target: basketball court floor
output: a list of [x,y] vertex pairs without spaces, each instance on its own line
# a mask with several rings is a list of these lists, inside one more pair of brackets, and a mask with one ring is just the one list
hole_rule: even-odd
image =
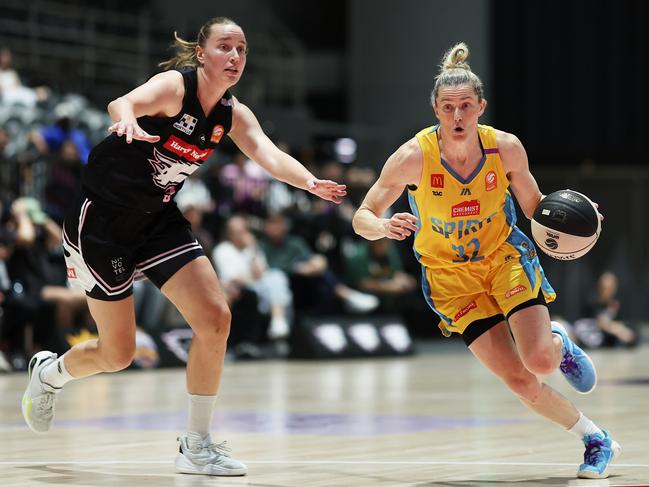
[[564,393],[601,426],[610,429],[623,448],[622,456],[611,468],[611,477],[606,480],[579,480],[574,477],[584,449],[578,439],[530,413],[458,343],[453,340],[409,358],[362,359],[320,362],[302,361],[237,362],[227,365],[215,419],[214,440],[227,440],[235,457],[249,464],[249,476],[236,478],[216,478],[174,474],[173,462],[177,449],[176,436],[184,430],[186,405],[183,369],[128,371],[110,375],[106,374],[69,384],[59,397],[54,428],[48,435],[35,435],[24,425],[19,407],[27,374],[12,373],[0,376],[0,486],[256,486],[263,487],[468,486],[628,486],[649,485],[649,426],[648,413],[649,371],[648,348],[592,352],[601,377],[597,389],[589,396],[576,395],[558,373],[548,378],[550,383]]

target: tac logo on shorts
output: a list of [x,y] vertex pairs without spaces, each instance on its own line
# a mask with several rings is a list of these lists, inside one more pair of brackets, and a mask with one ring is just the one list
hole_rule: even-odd
[[197,119],[191,115],[184,113],[182,118],[173,124],[173,127],[189,135],[192,134],[197,123]]
[[75,268],[72,267],[68,267],[67,270],[67,277],[71,279],[76,279],[77,277]]
[[497,176],[495,172],[493,171],[489,171],[485,176],[485,189],[486,191],[490,191],[494,190],[497,186]]
[[216,125],[213,130],[212,133],[211,137],[210,142],[217,144],[219,143],[221,139],[224,134],[224,127],[221,125]]
[[473,309],[477,308],[475,301],[472,301],[466,306],[458,311],[458,312],[454,317],[454,321],[458,321],[461,318],[467,314]]
[[444,186],[444,174],[432,174],[430,175],[431,181],[431,187],[436,188],[443,188]]
[[526,290],[527,288],[523,285],[519,285],[515,287],[506,292],[505,295],[506,298],[509,298],[517,294]]

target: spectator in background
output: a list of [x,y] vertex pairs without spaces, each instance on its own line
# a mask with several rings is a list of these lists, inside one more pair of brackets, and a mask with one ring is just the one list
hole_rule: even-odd
[[221,182],[225,187],[230,188],[232,196],[231,205],[231,213],[242,213],[251,214],[259,216],[265,216],[265,202],[269,184],[270,176],[262,167],[247,157],[242,152],[238,151],[233,158],[232,162],[225,165],[221,171]]
[[[69,348],[63,339],[63,330],[74,327],[77,315],[86,312],[85,293],[66,287],[66,270],[62,253],[61,227],[43,212],[38,201],[32,198],[19,198],[12,204],[12,219],[10,223],[15,233],[15,244],[7,263],[8,276],[11,282],[11,292],[7,297],[4,304],[5,311],[3,332],[4,339],[14,347],[10,352],[15,363],[29,356],[35,351],[47,347],[63,352]],[[25,327],[33,331],[33,340],[25,340]]]
[[206,213],[214,210],[214,202],[207,187],[200,178],[190,176],[185,182],[182,188],[178,193],[176,197],[176,203],[183,215],[190,223],[192,232],[196,237],[207,255],[211,255],[213,251],[215,244],[213,236],[203,226],[203,218]]
[[3,104],[10,105],[22,105],[26,107],[34,107],[38,102],[46,99],[49,95],[49,89],[45,87],[30,88],[23,85],[19,75],[13,67],[13,57],[11,52],[7,47],[0,49],[0,100]]
[[418,283],[414,277],[404,271],[400,254],[394,242],[388,239],[382,239],[367,242],[363,241],[355,241],[345,246],[345,258],[346,282],[353,287],[378,296],[380,301],[379,312],[389,314],[397,314],[403,317],[411,333],[424,337],[431,337],[431,319],[427,312],[426,306],[420,298]]
[[82,163],[77,145],[70,140],[64,141],[58,154],[51,158],[47,165],[47,178],[44,191],[45,207],[48,213],[58,224],[62,224],[65,212],[69,205],[73,203],[80,184],[81,177]]
[[289,233],[289,223],[286,217],[280,214],[273,214],[266,220],[264,238],[259,241],[270,269],[279,269],[289,275],[296,310],[312,310],[319,314],[329,314],[334,313],[339,308],[335,300],[343,301],[347,311],[359,313],[369,312],[377,308],[379,302],[377,297],[370,294],[362,293],[351,288],[341,282],[329,268],[326,257],[311,250],[304,238]]
[[284,341],[288,336],[290,331],[290,321],[292,313],[292,296],[286,274],[278,269],[269,269],[264,255],[257,245],[256,238],[248,228],[246,220],[240,216],[233,216],[226,223],[226,240],[216,246],[212,255],[212,259],[228,301],[236,301],[243,289],[249,289],[255,292],[259,300],[259,311],[263,314],[270,314],[270,324],[268,332],[268,339]]
[[73,127],[72,119],[66,114],[62,114],[54,124],[30,132],[29,139],[34,145],[41,155],[58,154],[62,149],[66,141],[71,141],[76,147],[80,159],[84,165],[88,162],[88,158],[91,148],[91,144],[87,136],[81,131]]
[[619,319],[620,311],[620,303],[617,297],[618,279],[612,271],[604,271],[596,282],[596,291],[589,297],[582,310],[582,318],[574,322],[574,333],[583,345],[590,348],[608,347],[617,345],[634,346],[637,342],[636,332]]

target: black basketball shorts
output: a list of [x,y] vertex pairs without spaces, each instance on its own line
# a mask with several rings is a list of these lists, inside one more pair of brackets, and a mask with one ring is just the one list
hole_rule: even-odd
[[63,241],[69,282],[73,286],[83,288],[88,296],[105,301],[116,301],[132,295],[133,280],[147,277],[159,288],[182,267],[189,262],[205,254],[191,231],[189,222],[184,218],[173,202],[159,212],[149,214],[103,206],[82,195],[74,206],[68,210],[63,227]]

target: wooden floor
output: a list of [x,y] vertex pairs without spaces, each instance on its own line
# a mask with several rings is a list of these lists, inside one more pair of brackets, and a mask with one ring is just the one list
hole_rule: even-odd
[[647,348],[592,353],[601,377],[597,390],[589,396],[575,395],[559,375],[548,377],[549,382],[564,393],[601,426],[610,429],[623,448],[623,455],[611,469],[612,475],[605,481],[576,480],[575,474],[583,452],[582,444],[573,436],[530,413],[460,345],[446,343],[411,358],[306,362],[285,361],[232,363],[227,366],[215,417],[214,440],[227,439],[235,457],[249,464],[249,476],[229,479],[174,474],[173,461],[177,448],[176,437],[185,428],[184,370],[134,371],[106,374],[69,384],[58,398],[56,422],[48,435],[33,435],[21,420],[20,403],[27,374],[0,374],[0,487],[61,485],[76,486],[346,486],[588,486],[649,485],[649,358]]

